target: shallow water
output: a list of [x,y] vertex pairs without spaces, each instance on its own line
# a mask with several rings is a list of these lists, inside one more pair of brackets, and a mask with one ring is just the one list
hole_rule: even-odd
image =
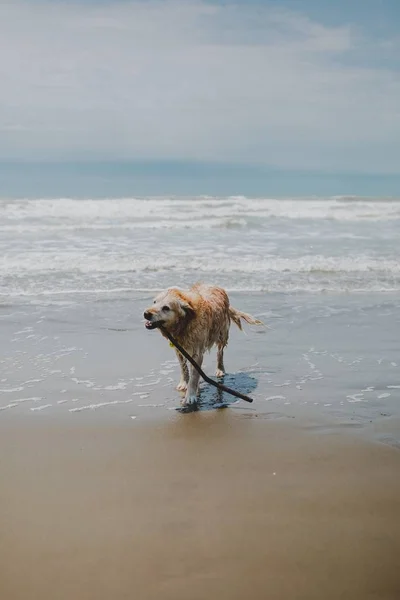
[[[199,406],[200,410],[214,410],[226,405],[246,418],[313,418],[315,422],[334,421],[354,428],[363,427],[377,420],[400,416],[400,356],[398,350],[400,335],[400,295],[299,295],[255,293],[251,295],[232,293],[231,304],[262,318],[271,329],[246,327],[246,335],[233,328],[226,354],[227,375],[224,383],[252,396],[255,402],[250,405],[203,383]],[[79,304],[59,303],[6,305],[1,308],[0,413],[2,417],[23,415],[57,417],[67,415],[82,418],[89,415],[108,418],[144,420],[156,416],[167,417],[180,406],[181,395],[174,389],[180,376],[174,353],[157,331],[149,332],[143,328],[142,311],[150,302],[151,294],[128,293],[123,296],[108,295],[106,301],[93,301],[92,295],[80,296]],[[215,353],[205,358],[204,370],[212,376],[215,368]]]

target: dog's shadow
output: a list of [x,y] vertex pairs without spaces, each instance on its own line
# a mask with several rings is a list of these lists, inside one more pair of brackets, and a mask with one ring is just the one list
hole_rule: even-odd
[[[200,389],[198,400],[196,404],[180,407],[176,409],[182,413],[186,413],[198,411],[205,411],[226,408],[233,404],[237,403],[238,398],[209,384],[204,382]],[[258,382],[256,378],[244,372],[228,374],[221,378],[215,381],[222,383],[226,386],[231,388],[246,395],[250,394],[257,388]]]

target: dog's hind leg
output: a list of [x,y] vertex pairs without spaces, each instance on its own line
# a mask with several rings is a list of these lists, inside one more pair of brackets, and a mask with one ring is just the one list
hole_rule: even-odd
[[186,391],[188,386],[189,378],[189,371],[186,359],[183,357],[181,353],[177,350],[175,350],[176,352],[177,357],[179,361],[181,373],[180,380],[178,384],[176,389],[179,391]]
[[216,377],[222,377],[225,375],[224,358],[224,350],[228,343],[229,335],[229,322],[222,330],[219,335],[217,343],[217,367],[215,373]]

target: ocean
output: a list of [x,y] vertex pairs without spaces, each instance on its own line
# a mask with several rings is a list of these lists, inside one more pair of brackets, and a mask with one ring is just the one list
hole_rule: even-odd
[[80,293],[95,297],[141,290],[155,290],[171,285],[188,285],[198,280],[214,282],[231,290],[296,293],[400,292],[400,199],[348,197],[278,199],[234,197],[147,198],[85,199],[4,199],[0,201],[0,297],[3,302],[36,301],[56,298],[74,301]]
[[[105,418],[144,419],[153,414],[163,419],[179,406],[180,394],[174,389],[179,377],[175,354],[157,332],[147,332],[144,327],[143,313],[157,290],[173,285],[186,287],[200,280],[227,288],[233,305],[262,319],[269,329],[246,328],[246,335],[233,329],[226,355],[227,375],[224,382],[255,398],[253,405],[246,405],[203,385],[198,406],[207,411],[228,402],[233,410],[250,417],[279,418],[307,417],[323,426],[334,421],[355,428],[365,428],[379,420],[400,417],[400,199],[338,196],[334,198],[284,198],[204,197],[159,197],[96,199],[2,199],[0,203],[0,416],[68,416],[101,415]],[[215,358],[213,352],[204,362],[206,372],[213,375]],[[396,430],[388,442],[400,445],[400,432]]]

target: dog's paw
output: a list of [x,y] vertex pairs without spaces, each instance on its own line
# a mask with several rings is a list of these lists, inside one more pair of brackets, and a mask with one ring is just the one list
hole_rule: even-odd
[[187,389],[187,382],[183,381],[180,381],[176,388],[179,391],[186,391]]
[[182,405],[185,406],[197,404],[198,399],[196,394],[186,394],[186,395],[182,402]]
[[225,374],[225,372],[223,370],[219,369],[217,369],[215,373],[215,376],[219,378],[223,377]]

